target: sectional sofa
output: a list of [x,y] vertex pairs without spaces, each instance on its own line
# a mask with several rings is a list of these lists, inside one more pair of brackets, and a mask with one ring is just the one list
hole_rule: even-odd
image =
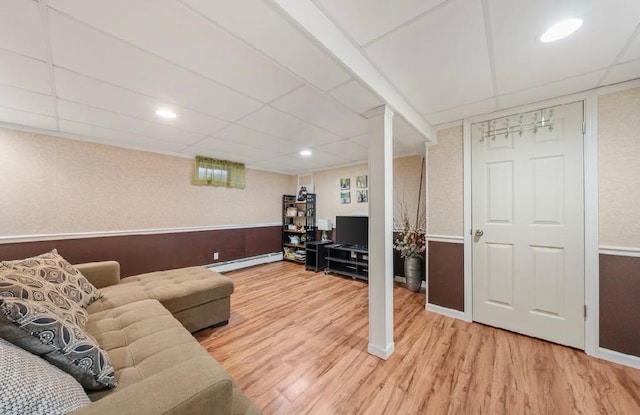
[[[80,380],[90,401],[83,401],[83,396],[77,397],[79,403],[68,407],[78,414],[241,414],[252,415],[260,413],[224,369],[195,339],[190,333],[206,327],[226,324],[230,315],[230,296],[233,291],[233,281],[226,277],[201,266],[146,274],[120,279],[119,264],[113,260],[66,267],[72,271],[76,270],[88,281],[87,292],[95,297],[84,309],[78,308],[74,302],[48,294],[63,310],[58,313],[68,316],[63,326],[80,319],[89,340],[94,339],[103,354],[92,354],[90,362],[98,361],[107,368],[98,374],[77,376],[74,372],[84,368],[77,358],[71,370],[64,369],[73,353],[46,350],[48,338],[43,340],[45,331],[17,329],[20,324],[33,323],[33,318],[25,323],[20,297],[36,297],[33,307],[54,307],[28,290],[40,283],[30,277],[52,279],[53,272],[41,266],[29,276],[28,271],[5,261],[0,268],[0,304],[4,315],[0,323],[0,337],[41,357]],[[0,390],[0,413],[12,413],[11,408],[20,399],[8,397],[7,390]],[[9,357],[4,340],[0,345],[0,364]],[[56,288],[68,298],[75,299],[79,296],[72,290]],[[51,393],[57,400],[67,392]],[[31,287],[15,288],[26,281]],[[0,389],[9,383],[0,383]],[[38,340],[33,348],[34,337]],[[14,354],[19,350],[8,350]]]

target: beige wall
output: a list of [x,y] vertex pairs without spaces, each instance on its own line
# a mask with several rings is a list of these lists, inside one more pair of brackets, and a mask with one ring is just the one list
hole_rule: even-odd
[[281,222],[281,195],[290,191],[291,176],[251,170],[246,171],[247,186],[246,190],[191,186],[190,181],[193,160],[35,134],[0,129],[0,236],[4,236],[143,229]]
[[427,227],[429,235],[463,236],[463,130],[462,125],[438,131],[437,136],[437,144],[429,146],[427,163],[428,191]]
[[[369,215],[369,203],[357,203],[356,176],[368,175],[368,164],[357,165],[314,172],[313,179],[317,196],[317,218],[330,218],[335,226],[335,216],[359,214]],[[410,217],[415,219],[420,178],[422,156],[411,156],[394,159],[394,202],[404,200],[408,208]],[[351,204],[340,204],[340,196],[339,179],[348,177],[351,179]],[[396,220],[400,217],[396,202],[394,209]],[[424,211],[424,190],[423,188],[421,206]]]
[[599,208],[599,237],[601,245],[605,245],[640,248],[640,220],[638,220],[638,210],[640,206],[640,87],[620,92],[601,96],[598,100],[598,120]]

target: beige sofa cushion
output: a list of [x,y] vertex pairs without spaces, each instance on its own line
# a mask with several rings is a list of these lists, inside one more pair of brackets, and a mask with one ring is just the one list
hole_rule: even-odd
[[118,284],[102,288],[103,297],[87,308],[88,313],[109,309],[144,299],[157,299],[173,314],[202,305],[221,298],[228,297],[233,291],[233,284],[232,280],[218,273],[200,266],[170,270],[154,272],[125,278]]
[[[115,378],[119,385],[115,391],[98,392],[90,394],[90,398],[94,400],[107,394],[122,390],[147,378],[190,360],[202,356],[209,358],[213,363],[217,364],[182,325],[156,300],[145,300],[90,314],[86,329],[108,353],[115,371]],[[171,381],[170,370],[167,374],[167,381]]]

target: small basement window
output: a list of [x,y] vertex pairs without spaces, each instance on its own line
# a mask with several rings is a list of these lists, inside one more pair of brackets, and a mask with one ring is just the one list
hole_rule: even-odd
[[198,185],[219,186],[223,187],[245,189],[245,164],[234,162],[209,158],[201,156],[196,156],[194,174],[192,181],[192,185]]

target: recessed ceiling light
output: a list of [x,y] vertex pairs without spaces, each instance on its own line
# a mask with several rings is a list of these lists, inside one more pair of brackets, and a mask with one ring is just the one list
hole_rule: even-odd
[[546,43],[553,42],[564,38],[570,35],[579,29],[583,23],[583,19],[569,19],[561,21],[553,25],[546,30],[539,38],[541,42]]
[[160,109],[159,109],[155,112],[158,117],[169,119],[175,119],[178,115],[173,111],[169,109],[164,108]]
[[312,155],[312,151],[311,150],[307,150],[305,149],[300,151],[300,155],[305,156],[303,157],[308,157]]

